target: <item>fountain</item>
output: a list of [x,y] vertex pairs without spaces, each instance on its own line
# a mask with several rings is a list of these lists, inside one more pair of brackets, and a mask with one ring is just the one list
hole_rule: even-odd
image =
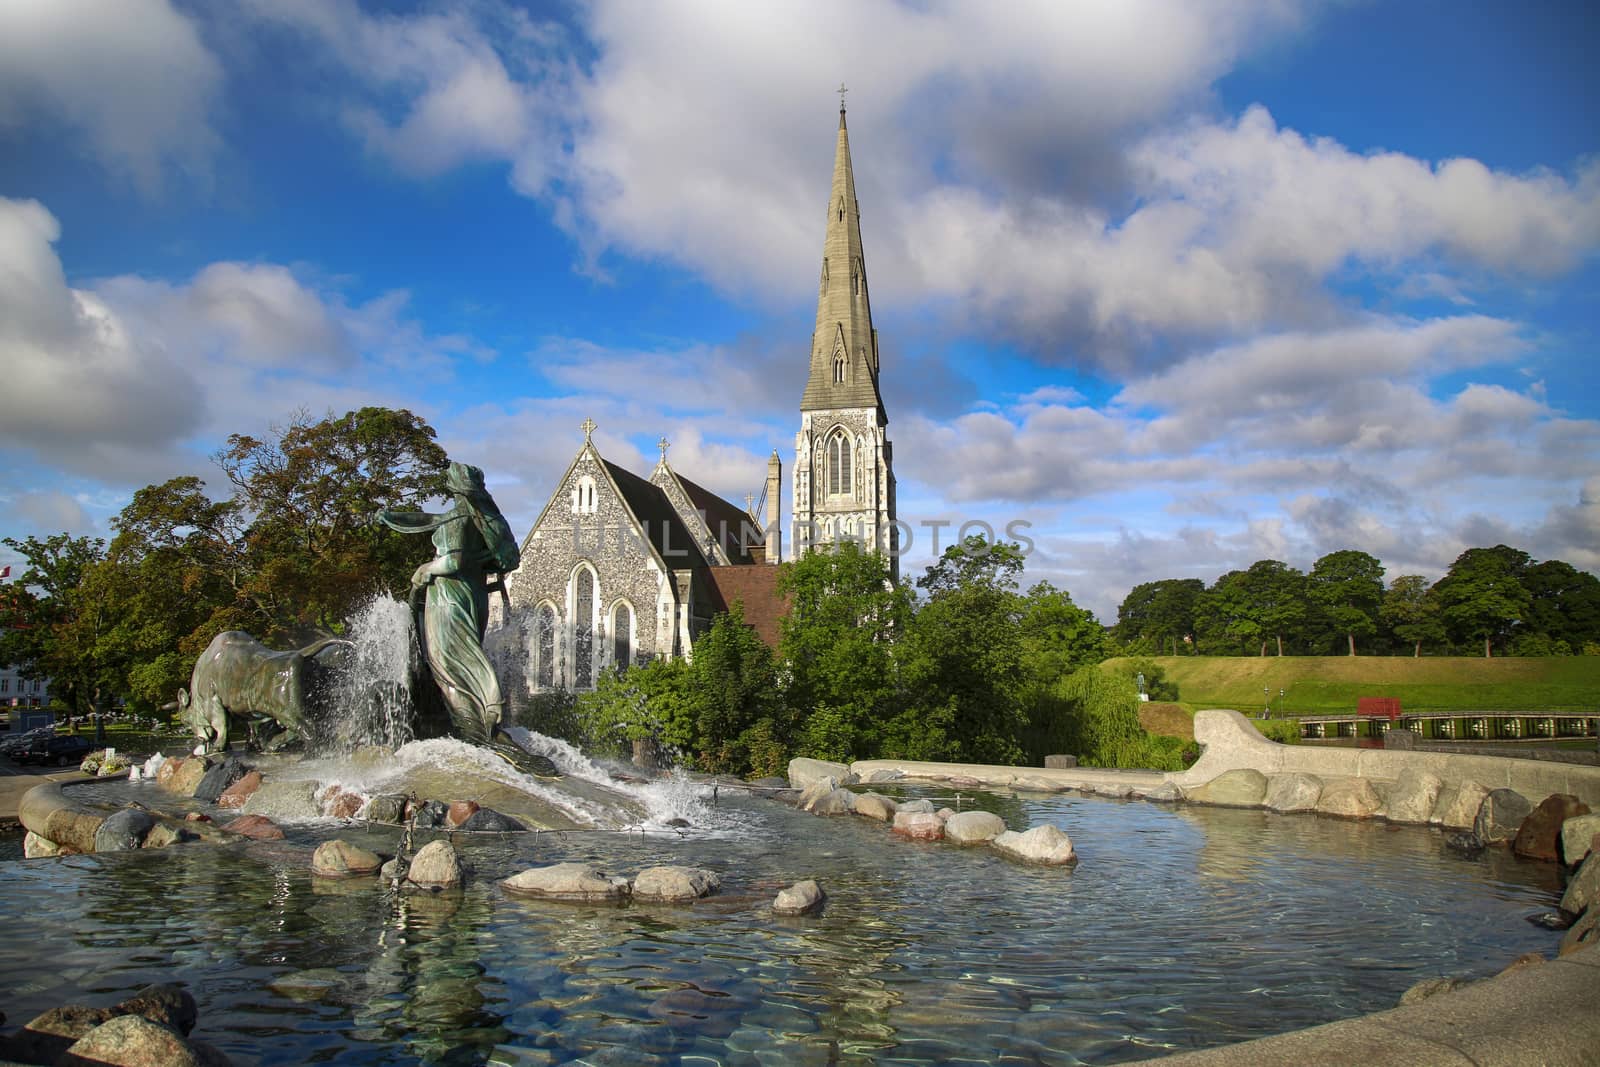
[[[11,979],[2,1010],[15,1022],[70,1001],[115,1004],[154,979],[186,982],[200,1011],[199,1036],[236,1062],[747,1064],[978,1060],[1056,1064],[1113,1063],[1217,1046],[1387,1009],[1421,978],[1492,975],[1522,952],[1549,954],[1563,935],[1522,920],[1561,895],[1561,871],[1493,848],[1466,859],[1443,847],[1440,828],[1129,799],[1239,774],[1265,759],[1230,713],[1205,713],[1206,755],[1188,777],[1102,771],[855,765],[891,798],[989,810],[1012,831],[1049,823],[1066,831],[1083,862],[1075,869],[1020,865],[991,848],[898,839],[869,817],[819,818],[767,800],[758,789],[667,774],[650,781],[616,773],[564,742],[501,721],[527,634],[511,619],[500,632],[474,632],[477,587],[439,587],[450,553],[479,536],[485,496],[469,469],[456,475],[457,507],[445,515],[385,519],[433,534],[439,555],[418,570],[412,603],[376,600],[354,618],[320,700],[339,713],[311,718],[304,751],[251,757],[263,780],[243,809],[278,821],[280,837],[253,841],[228,832],[229,809],[162,791],[185,768],[151,765],[138,781],[39,786],[24,803],[23,822],[74,856],[62,861],[0,864],[0,886],[13,901],[50,901],[50,920],[0,944],[0,971]],[[686,904],[530,900],[501,886],[530,865],[585,863],[620,881],[663,863],[692,863],[720,879],[720,892]],[[438,892],[399,892],[399,878],[326,878],[310,871],[312,851],[336,838],[383,857],[448,839],[471,869],[465,885]],[[427,827],[414,800],[469,802],[516,819],[520,831],[474,833],[470,821]],[[101,848],[108,812],[134,801],[149,822],[142,847]],[[808,878],[826,887],[826,908],[802,917],[774,913],[774,892]],[[1271,772],[1321,773],[1343,754],[1273,749]],[[1581,968],[1556,962],[1502,979],[1530,987]],[[438,695],[446,732],[412,709]],[[158,832],[171,844],[196,835],[223,846],[153,847]],[[467,604],[466,622],[427,616]],[[1562,987],[1556,1003],[1593,1002]],[[197,774],[228,766],[212,755]]]

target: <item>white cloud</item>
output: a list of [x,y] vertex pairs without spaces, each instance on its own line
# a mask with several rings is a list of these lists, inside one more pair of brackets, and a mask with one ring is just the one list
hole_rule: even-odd
[[157,188],[164,168],[169,165],[204,176],[219,142],[209,122],[222,82],[221,68],[192,23],[166,0],[125,0],[115,5],[86,0],[12,0],[0,6],[0,127],[58,123],[80,132],[103,164],[127,175],[147,192]]

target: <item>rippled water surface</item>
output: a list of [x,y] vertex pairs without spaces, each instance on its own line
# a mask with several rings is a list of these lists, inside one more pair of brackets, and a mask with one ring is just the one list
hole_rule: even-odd
[[[315,882],[307,871],[311,848],[332,835],[392,853],[396,833],[326,825],[293,830],[289,841],[0,863],[0,888],[9,904],[0,954],[0,1008],[14,1024],[61,1002],[111,1003],[149,981],[184,980],[201,1004],[200,1036],[242,1063],[770,1064],[850,1062],[1071,1064],[1123,1062],[1274,1033],[1390,1007],[1409,985],[1431,975],[1489,975],[1526,950],[1553,954],[1557,936],[1523,920],[1553,905],[1561,888],[1557,869],[1492,852],[1470,862],[1445,852],[1438,832],[1319,818],[1078,798],[982,797],[1016,829],[1051,820],[1069,832],[1082,859],[1073,871],[1016,866],[987,850],[904,842],[863,818],[822,819],[724,792],[714,816],[723,833],[519,835],[458,841],[476,872],[464,894],[394,899],[376,884]],[[722,893],[689,906],[586,906],[509,898],[494,883],[526,867],[563,860],[586,860],[619,875],[668,861],[710,867],[722,875]],[[820,918],[776,919],[768,908],[779,887],[815,876],[830,896]]]

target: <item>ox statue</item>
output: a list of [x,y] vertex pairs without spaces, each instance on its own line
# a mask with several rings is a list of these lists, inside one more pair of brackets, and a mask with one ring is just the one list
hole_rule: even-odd
[[276,651],[268,649],[247,632],[229,631],[218,634],[196,662],[188,691],[180,689],[177,703],[181,722],[188,726],[207,752],[227,749],[230,739],[230,716],[264,715],[283,727],[283,742],[304,736],[313,723],[313,704],[319,671],[316,657],[332,647],[350,647],[351,642],[328,637],[298,650]]

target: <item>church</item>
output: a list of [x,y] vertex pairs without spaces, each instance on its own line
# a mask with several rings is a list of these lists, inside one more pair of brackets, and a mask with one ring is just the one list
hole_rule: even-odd
[[[601,672],[659,658],[686,657],[717,615],[739,604],[761,638],[775,647],[785,606],[777,591],[778,566],[782,559],[780,455],[774,451],[768,462],[762,498],[738,507],[672,468],[666,439],[659,441],[660,460],[646,477],[605,460],[593,441],[594,422],[584,420],[584,441],[522,545],[520,566],[504,578],[510,612],[528,652],[527,678],[533,691],[593,689]],[[898,581],[895,485],[885,409],[879,387],[879,346],[872,319],[845,114],[841,105],[807,384],[801,397],[792,486],[792,551],[799,553],[849,539],[887,551]]]

